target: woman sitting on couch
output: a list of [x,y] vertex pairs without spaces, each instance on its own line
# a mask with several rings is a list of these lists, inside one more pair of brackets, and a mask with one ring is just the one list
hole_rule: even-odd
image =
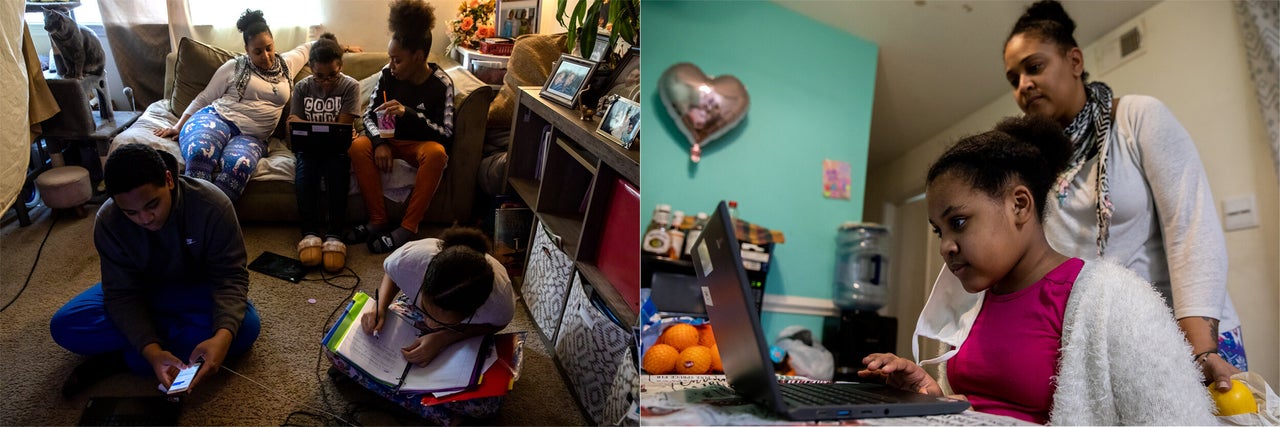
[[[246,53],[233,58],[219,67],[204,90],[193,100],[173,127],[157,129],[154,134],[168,139],[177,135],[181,152],[186,164],[185,174],[212,182],[234,202],[239,198],[258,161],[266,152],[266,139],[277,125],[283,108],[289,100],[293,86],[292,78],[308,60],[311,41],[287,52],[276,54],[273,36],[261,11],[247,9],[236,22],[244,40]],[[219,160],[221,164],[221,174],[214,173]]]

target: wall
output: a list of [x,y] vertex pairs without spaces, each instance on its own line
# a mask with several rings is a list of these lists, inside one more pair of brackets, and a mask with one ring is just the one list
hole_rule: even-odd
[[[837,227],[843,222],[861,219],[866,158],[877,49],[874,45],[767,2],[645,2],[641,95],[644,121],[642,151],[642,213],[647,224],[654,206],[662,202],[687,212],[712,212],[720,199],[738,200],[741,218],[786,233],[786,244],[777,245],[775,262],[765,284],[768,293],[830,300]],[[669,66],[684,61],[695,63],[709,76],[732,74],[743,82],[751,97],[750,111],[738,128],[705,148],[701,164],[689,161],[689,145],[662,105],[656,89],[660,75]],[[850,162],[853,178],[852,201],[825,199],[821,193],[823,159]],[[820,335],[822,317],[765,312],[763,322],[769,341],[782,327],[801,323]]]
[[[1097,46],[1086,46],[1086,68],[1094,79],[1107,82],[1119,94],[1145,94],[1158,97],[1170,108],[1194,139],[1208,175],[1220,216],[1222,199],[1255,193],[1261,227],[1225,233],[1229,258],[1228,289],[1241,316],[1251,370],[1264,375],[1270,384],[1280,383],[1280,319],[1275,308],[1280,304],[1280,273],[1277,269],[1280,216],[1277,205],[1280,195],[1262,120],[1250,79],[1237,18],[1229,2],[1163,2],[1136,18],[1145,22],[1145,53],[1103,74],[1089,68]],[[880,205],[896,202],[922,192],[924,172],[931,161],[958,137],[990,128],[1000,117],[1021,114],[1007,93],[900,158],[870,171],[867,181],[873,184],[866,200],[869,220],[880,220]],[[990,61],[1000,61],[994,54]]]

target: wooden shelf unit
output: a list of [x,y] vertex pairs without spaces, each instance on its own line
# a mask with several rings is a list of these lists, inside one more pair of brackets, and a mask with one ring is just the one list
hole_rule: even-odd
[[[609,220],[606,216],[612,183],[619,178],[639,189],[639,146],[626,149],[595,133],[600,120],[582,121],[578,111],[561,106],[539,96],[540,87],[520,87],[509,147],[507,182],[510,189],[527,204],[552,235],[559,237],[559,246],[574,262],[578,274],[599,296],[607,308],[626,329],[638,327],[638,309],[626,302],[619,291],[594,263],[598,254],[602,231]],[[635,274],[639,276],[639,259],[636,259]],[[546,129],[550,129],[549,139],[543,137]]]

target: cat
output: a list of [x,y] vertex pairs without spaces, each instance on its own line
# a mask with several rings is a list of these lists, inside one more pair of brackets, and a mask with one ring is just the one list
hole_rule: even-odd
[[101,43],[91,29],[77,24],[70,16],[66,8],[47,8],[43,11],[45,22],[45,29],[49,34],[54,53],[54,60],[58,75],[64,78],[81,78],[87,75],[103,76],[105,69],[105,53]]
[[105,65],[106,55],[100,41],[92,30],[75,22],[66,8],[54,7],[44,9],[44,28],[49,35],[53,49],[53,60],[58,75],[65,79],[83,79],[81,85],[87,94],[96,91],[101,116],[107,120],[112,120],[113,114],[105,78]]

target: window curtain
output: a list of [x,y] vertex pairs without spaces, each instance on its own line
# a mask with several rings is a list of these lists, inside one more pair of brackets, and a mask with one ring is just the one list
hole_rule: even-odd
[[1278,177],[1280,174],[1280,115],[1280,37],[1280,2],[1273,0],[1238,0],[1234,5],[1240,21],[1251,77],[1254,84],[1258,102],[1269,136],[1269,143]]
[[[241,53],[245,51],[243,38],[235,26],[235,16],[223,22],[207,23],[193,17],[191,4],[193,0],[148,0],[152,1],[165,1],[167,5],[171,49],[176,50],[177,43],[184,37],[231,51]],[[309,28],[305,26],[293,26],[277,24],[284,17],[280,16],[273,17],[277,12],[273,10],[266,10],[264,16],[272,32],[277,52],[287,51],[313,38],[309,33]],[[260,9],[252,1],[234,0],[227,0],[222,7],[231,8],[241,12],[247,8]],[[296,7],[300,6],[295,3],[288,3]],[[131,0],[112,0],[126,2]],[[195,0],[206,2],[210,0]]]
[[167,16],[165,12],[165,0],[98,0],[105,30],[121,80],[116,87],[132,87],[136,109],[144,109],[151,103],[165,97],[163,93],[165,66],[165,55],[171,51]]
[[[5,90],[5,94],[0,97],[0,127],[9,131],[0,132],[0,194],[0,204],[6,213],[24,184],[31,140],[27,129],[29,125],[29,94],[23,90]],[[23,54],[24,38],[29,39],[24,33],[26,28],[23,15],[24,4],[20,2],[0,2],[0,87],[13,88],[28,86],[28,72]]]

